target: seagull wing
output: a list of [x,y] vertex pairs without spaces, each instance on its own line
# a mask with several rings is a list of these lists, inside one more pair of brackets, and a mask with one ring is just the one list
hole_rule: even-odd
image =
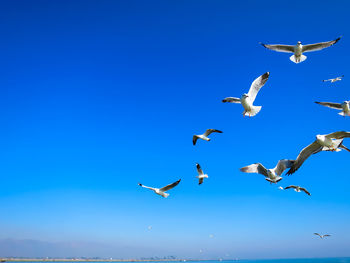
[[150,189],[151,190],[155,190],[156,188],[146,186],[140,183],[138,183],[138,185],[144,188]]
[[278,52],[293,53],[294,53],[294,46],[290,45],[274,44],[270,45],[272,44],[267,44],[259,43],[263,46],[268,49],[273,50]]
[[308,192],[305,188],[301,187],[300,186],[300,190],[304,192],[308,195],[311,196],[310,192]]
[[314,235],[316,235],[322,238],[320,234],[318,233],[314,233]]
[[205,178],[199,178],[199,185],[201,185],[203,183],[204,179]]
[[329,47],[333,45],[339,41],[341,37],[340,37],[336,39],[331,41],[317,43],[315,44],[304,45],[302,48],[302,52],[308,52],[321,50],[325,48]]
[[224,102],[235,103],[241,103],[240,99],[235,97],[227,97],[221,101],[223,102],[226,103]]
[[250,97],[251,102],[255,102],[254,101],[259,91],[264,85],[268,79],[269,77],[269,72],[267,72],[255,79],[251,85],[250,89],[248,93],[249,99]]
[[197,139],[198,141],[198,136],[196,135],[194,135],[193,138],[193,145],[196,145]]
[[325,136],[328,138],[333,139],[341,139],[345,138],[350,137],[350,132],[343,131],[339,131],[337,132],[331,133]]
[[291,185],[284,188],[285,189],[290,189],[291,188],[296,189],[298,187],[294,185]]
[[332,235],[326,234],[325,233],[324,237],[327,237]]
[[181,180],[181,179],[173,183],[159,189],[159,190],[164,192],[169,190],[173,188],[179,184]]
[[197,163],[196,165],[198,174],[201,175],[203,175],[203,172],[199,164]]
[[209,135],[214,132],[220,133],[224,133],[222,131],[214,129],[207,129],[205,133],[202,135],[206,136],[210,136]]
[[342,108],[341,104],[340,103],[324,102],[314,102],[317,104],[328,107],[334,109],[336,109],[341,110]]
[[297,158],[287,173],[287,175],[289,175],[295,173],[301,166],[306,159],[311,155],[316,152],[321,151],[319,150],[323,148],[317,141],[314,141],[314,142],[303,149],[299,154]]
[[294,163],[295,161],[294,160],[282,159],[283,160],[279,160],[279,161],[274,169],[276,174],[279,176],[288,168],[292,168],[291,167]]
[[264,175],[266,178],[268,175],[268,173],[266,168],[260,163],[254,163],[256,164],[252,164],[245,167],[243,167],[239,170],[242,172],[249,173],[258,173]]

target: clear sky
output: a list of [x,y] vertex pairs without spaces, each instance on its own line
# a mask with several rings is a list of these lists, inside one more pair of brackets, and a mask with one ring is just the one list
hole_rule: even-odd
[[[315,135],[350,129],[350,119],[337,115],[337,111],[317,105],[313,101],[341,102],[349,99],[350,5],[348,1],[135,1],[14,1],[1,1],[0,12],[1,53],[0,76],[0,161],[0,208],[0,256],[85,256],[130,257],[175,255],[179,257],[214,258],[258,258],[336,256],[350,256],[350,202],[349,152],[323,153],[312,156],[294,175],[284,178],[279,185],[297,184],[305,187],[312,193],[311,197],[292,191],[281,191],[263,179],[262,175],[241,173],[238,168],[258,161],[272,169],[280,158],[295,158],[300,150],[315,139]],[[309,59],[297,65],[289,61],[290,54],[273,52],[262,47],[258,42],[293,44],[300,40],[305,44],[331,40],[343,35],[342,39],[335,45],[325,50],[306,54]],[[248,91],[252,80],[270,70],[270,78],[258,95],[255,104],[264,106],[254,118],[243,118],[241,105],[221,103],[223,97],[238,96]],[[181,182],[166,199],[138,186],[137,182],[156,187],[160,187],[181,178]],[[198,141],[196,148],[192,144],[192,135],[204,132],[208,128],[221,129],[224,134],[214,134],[210,142]],[[200,164],[209,177],[202,186],[197,185],[195,162]],[[343,81],[331,85],[320,80],[345,74]],[[328,240],[316,239],[314,232],[333,234]],[[28,243],[39,248],[26,250]],[[343,142],[350,147],[350,139]]]

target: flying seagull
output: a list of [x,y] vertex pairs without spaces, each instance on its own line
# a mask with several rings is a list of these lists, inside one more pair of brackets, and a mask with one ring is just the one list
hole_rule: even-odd
[[311,196],[310,192],[309,192],[304,188],[299,186],[291,185],[286,187],[283,189],[288,189],[293,188],[296,192],[300,192],[302,191],[306,193],[307,195]]
[[196,145],[197,140],[200,139],[208,141],[212,140],[211,139],[207,137],[212,133],[215,132],[219,133],[223,133],[222,131],[214,129],[207,129],[205,133],[200,135],[194,135],[193,138],[193,145]]
[[343,74],[342,76],[330,79],[324,80],[321,81],[326,82],[330,81],[332,83],[342,80],[342,79],[344,76]]
[[284,160],[279,160],[275,168],[271,169],[267,169],[260,163],[251,164],[251,165],[241,168],[240,171],[247,173],[258,173],[263,175],[267,178],[264,178],[271,183],[276,183],[282,180],[281,174],[288,168],[290,168],[294,162],[294,160],[282,159]]
[[303,53],[321,50],[325,48],[329,47],[333,45],[339,41],[341,37],[340,37],[336,39],[331,41],[326,42],[322,42],[314,44],[302,45],[300,41],[298,41],[296,45],[292,45],[272,44],[274,45],[259,43],[266,48],[279,52],[291,53],[295,53],[289,59],[295,63],[299,63],[303,61],[307,58]]
[[255,79],[251,85],[248,94],[244,93],[241,97],[241,98],[232,97],[228,97],[222,100],[222,102],[239,103],[243,105],[244,109],[243,116],[254,116],[260,111],[262,106],[253,106],[254,101],[259,91],[264,85],[268,79],[270,74],[271,73],[267,72]]
[[339,103],[325,102],[314,102],[320,105],[328,107],[333,109],[342,110],[338,114],[345,117],[346,116],[350,116],[350,101],[344,101],[343,103]]
[[157,194],[163,196],[165,198],[166,198],[170,195],[169,194],[165,192],[173,188],[179,184],[181,180],[181,179],[177,181],[164,187],[160,188],[156,188],[150,187],[143,185],[140,183],[138,183],[139,186],[149,189],[153,191]]
[[199,179],[199,185],[201,185],[203,183],[204,179],[204,178],[208,178],[208,175],[203,173],[203,171],[198,163],[196,164],[198,175],[199,176],[195,176]]
[[322,240],[325,236],[326,237],[332,236],[328,234],[322,235],[321,235],[318,233],[314,233],[314,235],[316,235],[320,237]]
[[350,137],[350,132],[339,131],[325,135],[316,135],[316,140],[312,143],[303,149],[299,154],[296,160],[292,166],[287,173],[287,176],[296,172],[301,166],[306,159],[313,154],[317,153],[321,151],[341,151],[342,148],[350,152],[350,150],[342,144],[344,138]]

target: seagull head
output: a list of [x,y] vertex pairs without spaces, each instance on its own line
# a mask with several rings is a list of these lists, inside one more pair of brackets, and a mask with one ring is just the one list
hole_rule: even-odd
[[246,98],[249,97],[247,93],[244,93],[242,96],[242,98]]
[[326,136],[323,135],[316,135],[316,139],[319,141],[324,141],[324,137]]
[[301,45],[301,41],[298,41],[297,44],[300,45]]

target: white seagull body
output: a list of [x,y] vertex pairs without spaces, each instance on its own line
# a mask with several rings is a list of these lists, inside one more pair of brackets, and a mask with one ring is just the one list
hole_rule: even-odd
[[222,131],[214,129],[207,129],[205,133],[200,135],[194,135],[193,138],[193,145],[196,145],[197,140],[200,139],[207,141],[209,141],[212,139],[208,138],[209,135],[214,132],[219,133],[223,133]]
[[241,97],[241,98],[232,97],[228,97],[222,100],[222,102],[238,103],[242,104],[242,105],[244,109],[243,116],[254,116],[261,110],[261,106],[254,106],[253,104],[257,95],[259,91],[264,85],[268,79],[269,77],[269,72],[266,72],[266,73],[260,76],[253,81],[249,90],[248,94],[244,93]]
[[288,189],[292,188],[293,189],[297,192],[301,192],[302,191],[308,195],[311,196],[311,194],[304,188],[299,186],[291,185],[286,187],[283,189]]
[[341,110],[338,114],[345,117],[346,116],[350,116],[350,101],[344,101],[343,103],[339,103],[325,102],[314,102],[320,105],[334,109]]
[[140,182],[138,185],[144,188],[145,188],[149,189],[153,191],[157,194],[162,196],[162,197],[166,198],[170,195],[169,194],[165,192],[173,188],[179,184],[181,180],[181,179],[177,181],[164,187],[160,188],[156,188],[150,187],[143,185]]
[[335,40],[324,42],[322,42],[314,44],[302,45],[300,41],[298,41],[296,45],[292,45],[272,44],[274,45],[259,43],[262,45],[266,48],[279,52],[292,53],[294,54],[289,59],[295,63],[299,63],[303,61],[307,58],[303,53],[321,50],[325,48],[329,47],[333,45],[339,41],[341,37],[340,37]]
[[328,81],[332,83],[339,81],[341,81],[344,76],[343,74],[342,76],[330,79],[325,80],[321,80],[324,82],[328,82]]
[[270,182],[271,183],[276,183],[282,180],[281,174],[288,168],[290,168],[294,162],[294,160],[283,159],[278,162],[275,168],[271,169],[267,169],[260,163],[251,164],[251,165],[241,168],[240,171],[247,173],[258,173],[264,175],[266,180]]
[[322,240],[325,236],[326,237],[332,236],[328,234],[322,235],[318,233],[314,233],[314,235],[316,235],[320,237]]
[[325,135],[316,135],[316,140],[301,151],[298,156],[294,163],[287,173],[287,175],[293,174],[297,170],[299,169],[305,160],[313,154],[317,153],[321,151],[341,151],[342,148],[350,152],[350,150],[342,144],[344,138],[350,137],[350,132],[340,131],[332,133]]
[[195,176],[199,179],[199,185],[201,185],[203,183],[204,179],[204,178],[208,178],[208,175],[203,173],[203,171],[198,163],[196,164],[198,175],[199,176]]

